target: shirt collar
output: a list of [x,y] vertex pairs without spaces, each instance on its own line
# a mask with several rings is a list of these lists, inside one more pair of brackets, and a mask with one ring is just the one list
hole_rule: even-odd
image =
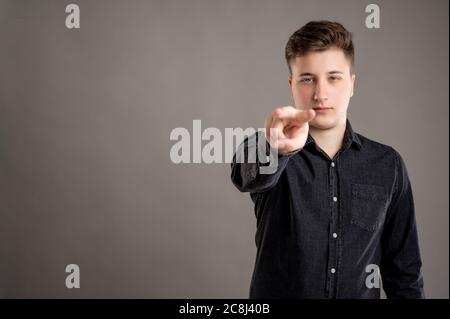
[[[343,140],[342,148],[343,150],[347,150],[351,145],[355,145],[358,149],[361,149],[362,145],[359,137],[353,130],[349,120],[347,118],[346,123],[346,127]],[[317,149],[317,147],[316,143],[313,137],[309,134],[305,144],[305,147],[309,144],[311,143],[315,145]]]

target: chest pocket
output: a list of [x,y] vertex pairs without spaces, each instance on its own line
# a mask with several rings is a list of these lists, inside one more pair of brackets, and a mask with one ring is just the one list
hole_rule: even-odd
[[382,186],[363,184],[351,184],[351,190],[352,194],[351,199],[351,223],[369,231],[375,231],[383,224],[388,206],[388,197],[386,191]]

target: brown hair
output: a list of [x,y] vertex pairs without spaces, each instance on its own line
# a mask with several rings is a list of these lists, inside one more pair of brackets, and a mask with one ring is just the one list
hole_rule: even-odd
[[352,33],[345,29],[341,23],[323,20],[321,21],[311,21],[295,32],[290,37],[286,45],[285,52],[285,56],[291,75],[292,71],[290,63],[297,57],[303,56],[310,52],[319,51],[323,51],[333,47],[335,47],[343,50],[345,57],[350,61],[351,70],[353,69],[354,61],[354,48],[352,40]]

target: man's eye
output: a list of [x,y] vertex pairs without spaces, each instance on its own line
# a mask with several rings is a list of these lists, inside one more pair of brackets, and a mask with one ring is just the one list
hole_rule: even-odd
[[336,81],[342,79],[340,77],[332,76],[329,78],[333,81]]
[[311,78],[304,78],[300,80],[300,82],[305,83],[312,83],[313,81],[313,79]]

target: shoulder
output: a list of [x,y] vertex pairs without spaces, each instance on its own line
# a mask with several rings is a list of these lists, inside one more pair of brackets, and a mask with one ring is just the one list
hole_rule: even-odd
[[401,155],[400,154],[395,148],[391,146],[369,138],[361,134],[357,133],[355,133],[358,137],[360,141],[361,144],[361,148],[366,152],[370,153],[374,155],[378,155],[391,157],[397,161],[397,160],[401,159]]
[[381,143],[372,139],[366,137],[360,134],[356,133],[361,143],[361,149],[365,154],[364,158],[370,159],[370,163],[374,163],[384,171],[388,171],[392,170],[393,176],[395,176],[396,184],[397,188],[399,184],[401,185],[408,180],[408,173],[405,162],[399,152],[393,147],[389,145]]

